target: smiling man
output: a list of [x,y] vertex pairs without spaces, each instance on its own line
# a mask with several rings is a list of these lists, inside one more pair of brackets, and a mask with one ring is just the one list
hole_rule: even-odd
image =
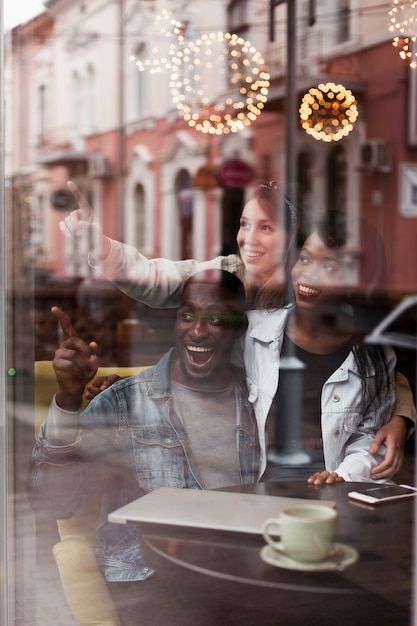
[[229,273],[216,270],[211,270],[194,275],[185,283],[175,325],[177,354],[172,363],[171,376],[176,381],[193,388],[198,387],[205,390],[218,392],[226,388],[231,382],[233,377],[230,356],[236,338],[245,332],[247,323],[244,308],[244,292],[239,293],[241,283],[235,281],[235,277]]
[[64,332],[64,338],[55,355],[53,363],[58,385],[47,419],[43,425],[33,451],[32,498],[33,507],[54,520],[71,517],[97,488],[104,489],[98,526],[96,555],[111,589],[119,581],[138,581],[149,577],[152,572],[145,564],[140,554],[138,528],[107,523],[107,513],[158,487],[197,488],[215,488],[233,484],[254,482],[258,479],[259,451],[256,423],[247,396],[244,374],[231,364],[232,344],[247,330],[244,287],[236,276],[222,270],[209,270],[192,276],[184,285],[175,327],[176,345],[154,366],[136,376],[118,381],[93,399],[83,413],[80,408],[85,385],[94,378],[97,368],[95,343],[86,344],[77,334],[67,315],[56,306],[52,310]]

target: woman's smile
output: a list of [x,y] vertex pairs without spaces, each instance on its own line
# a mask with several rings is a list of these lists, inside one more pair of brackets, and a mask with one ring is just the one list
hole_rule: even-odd
[[305,284],[298,284],[298,294],[302,297],[309,298],[313,298],[318,296],[322,293],[320,289],[314,288]]

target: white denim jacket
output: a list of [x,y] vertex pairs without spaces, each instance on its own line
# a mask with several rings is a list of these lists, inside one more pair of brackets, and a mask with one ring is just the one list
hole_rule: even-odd
[[[326,470],[335,471],[347,481],[371,481],[370,470],[384,459],[386,449],[382,447],[377,455],[372,456],[367,452],[378,429],[390,420],[395,399],[395,352],[390,348],[386,348],[386,356],[390,385],[386,399],[377,402],[375,390],[375,372],[369,370],[366,399],[362,402],[362,381],[355,362],[354,356],[351,351],[345,360],[323,385],[321,399],[321,426]],[[248,312],[249,327],[242,344],[249,396],[249,401],[253,403],[258,424],[260,440],[264,441],[265,425],[269,410],[278,386],[280,358],[284,330],[292,305],[273,312],[253,311]],[[262,449],[262,472],[266,464],[266,449]],[[235,354],[237,362],[242,358],[242,352]]]

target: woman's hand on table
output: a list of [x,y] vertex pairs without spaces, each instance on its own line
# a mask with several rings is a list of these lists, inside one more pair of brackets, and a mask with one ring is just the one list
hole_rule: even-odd
[[400,416],[393,416],[390,421],[381,428],[376,434],[373,442],[369,449],[369,453],[373,455],[377,453],[382,444],[386,447],[385,459],[371,470],[371,476],[372,480],[376,480],[384,478],[390,478],[402,468],[405,452],[405,446],[407,435],[407,424],[405,419]]
[[327,485],[331,485],[340,482],[344,482],[344,479],[335,472],[321,471],[323,472],[316,472],[311,476],[307,480],[308,484],[311,484],[316,486]]

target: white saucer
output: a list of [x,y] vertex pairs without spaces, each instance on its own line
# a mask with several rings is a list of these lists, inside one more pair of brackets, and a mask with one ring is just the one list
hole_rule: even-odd
[[[281,552],[274,550],[271,546],[267,545],[262,548],[260,555],[265,562],[271,565],[287,569],[302,571],[316,571],[341,570],[354,563],[358,560],[359,554],[355,548],[341,543],[335,543],[334,549],[342,552],[341,556],[337,558],[332,556],[323,561],[311,563],[297,561],[286,555],[282,546]],[[277,545],[280,546],[279,542]]]

